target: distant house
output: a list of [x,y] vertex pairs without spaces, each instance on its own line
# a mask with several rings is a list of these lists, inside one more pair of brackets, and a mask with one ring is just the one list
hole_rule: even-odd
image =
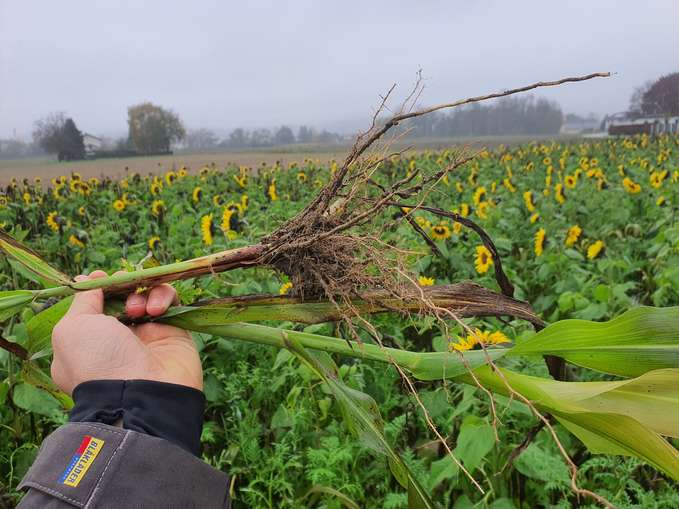
[[102,139],[87,133],[83,133],[83,141],[86,155],[90,156],[94,154],[94,153],[102,148],[103,141]]
[[679,116],[663,116],[653,115],[631,116],[628,112],[623,112],[604,117],[604,129],[611,135],[631,135],[640,134],[657,135],[666,133],[673,134],[679,134]]

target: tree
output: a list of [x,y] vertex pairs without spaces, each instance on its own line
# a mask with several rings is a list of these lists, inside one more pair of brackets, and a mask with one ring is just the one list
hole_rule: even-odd
[[291,144],[295,143],[295,137],[293,131],[287,126],[281,126],[276,132],[274,139],[276,144],[283,145]]
[[250,141],[249,133],[242,128],[238,128],[230,133],[228,142],[228,146],[236,148],[241,148],[249,145]]
[[186,137],[187,147],[192,150],[208,150],[214,148],[217,144],[217,138],[214,132],[207,129],[203,128],[189,131]]
[[679,115],[679,73],[674,73],[661,77],[648,88],[643,95],[641,103],[641,109],[644,114],[672,116]]
[[148,102],[128,107],[129,139],[138,152],[146,154],[160,152],[169,152],[172,143],[183,139],[186,134],[184,126],[176,113]]
[[313,138],[313,130],[305,125],[301,125],[298,131],[297,138],[297,143],[311,143]]
[[635,88],[633,93],[630,98],[630,102],[628,112],[632,116],[641,116],[643,113],[642,108],[643,98],[646,93],[651,87],[654,83],[651,81],[647,81],[642,85]]
[[50,114],[44,119],[36,121],[33,136],[34,142],[47,152],[52,154],[57,153],[59,161],[65,160],[69,161],[73,160],[84,159],[85,155],[85,150],[82,133],[78,130],[74,121],[70,118],[66,118],[63,112],[56,112]]

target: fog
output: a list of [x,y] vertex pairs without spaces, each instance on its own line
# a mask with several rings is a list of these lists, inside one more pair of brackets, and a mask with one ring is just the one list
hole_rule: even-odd
[[126,132],[126,106],[147,100],[175,110],[189,128],[207,127],[223,133],[231,128],[305,124],[346,132],[366,125],[373,108],[392,83],[398,83],[401,94],[407,93],[418,69],[422,67],[427,86],[420,102],[430,104],[564,76],[601,71],[616,73],[610,78],[539,91],[538,95],[560,102],[564,112],[605,114],[625,110],[634,87],[679,68],[679,1],[585,0],[564,2],[448,1],[273,1],[231,2],[215,1],[75,1],[0,0],[0,137],[29,137],[34,121],[52,111],[63,111],[73,117],[82,131],[115,137]]

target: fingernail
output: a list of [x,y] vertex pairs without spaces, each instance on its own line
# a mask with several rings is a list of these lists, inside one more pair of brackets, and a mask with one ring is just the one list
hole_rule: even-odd
[[139,307],[144,305],[144,298],[142,295],[134,294],[129,297],[127,301],[127,305],[131,307]]

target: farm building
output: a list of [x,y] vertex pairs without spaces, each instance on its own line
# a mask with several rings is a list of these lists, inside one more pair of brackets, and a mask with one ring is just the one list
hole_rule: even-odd
[[86,155],[92,155],[96,151],[101,149],[103,143],[102,139],[87,133],[83,133],[83,141]]
[[679,132],[679,116],[660,116],[656,115],[634,116],[630,116],[627,112],[618,113],[605,117],[604,122],[604,129],[611,135],[627,135],[642,134],[655,135],[667,133],[675,134]]

